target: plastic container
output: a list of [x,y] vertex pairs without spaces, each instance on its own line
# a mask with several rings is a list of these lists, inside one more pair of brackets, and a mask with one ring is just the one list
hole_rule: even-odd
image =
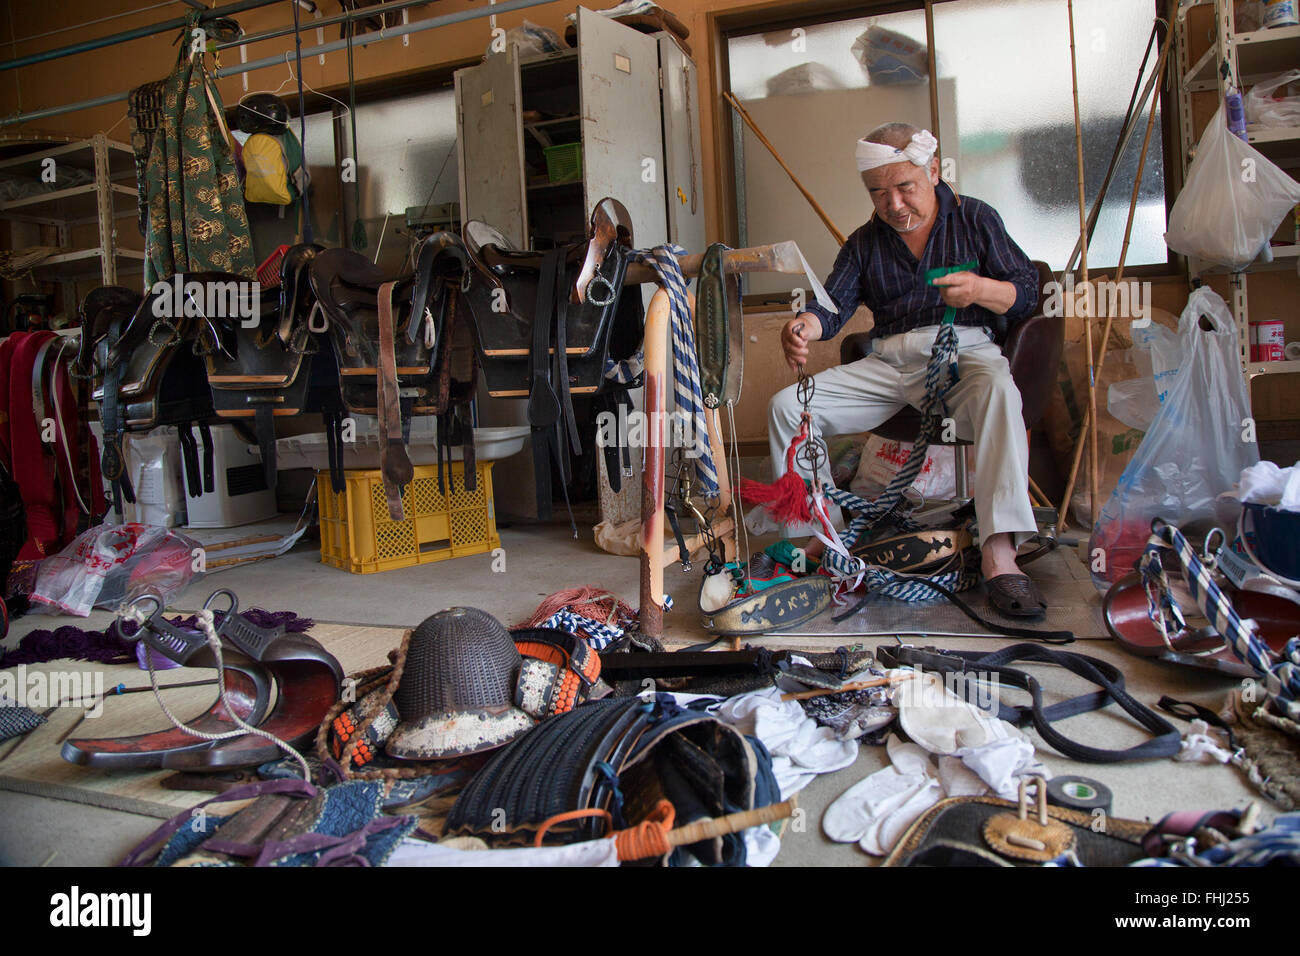
[[1300,19],[1297,15],[1297,5],[1295,0],[1265,0],[1263,12],[1263,26],[1267,29],[1300,25]]
[[1226,114],[1228,129],[1236,136],[1244,141],[1248,140],[1243,97],[1239,93],[1233,92],[1225,95]]
[[582,155],[582,147],[580,143],[571,143],[547,147],[543,149],[546,158],[549,182],[553,184],[566,183],[580,180],[583,174]]
[[345,491],[337,495],[332,491],[328,471],[321,471],[317,478],[322,563],[354,573],[372,573],[489,552],[501,546],[496,526],[491,477],[492,462],[478,461],[476,490],[468,491],[463,484],[464,463],[455,461],[447,468],[447,494],[440,492],[436,466],[416,466],[414,478],[403,492],[404,521],[391,521],[380,470],[345,471]]
[[1300,579],[1300,512],[1286,511],[1276,507],[1255,503],[1244,503],[1243,526],[1250,546],[1250,556],[1266,571],[1292,581]]

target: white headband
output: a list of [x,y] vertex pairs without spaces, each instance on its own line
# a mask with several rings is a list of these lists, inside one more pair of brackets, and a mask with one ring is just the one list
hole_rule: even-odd
[[904,161],[909,161],[917,166],[926,166],[933,157],[938,147],[938,141],[927,129],[912,135],[909,145],[903,150],[888,145],[859,140],[856,145],[856,158],[858,171],[862,172],[893,163]]

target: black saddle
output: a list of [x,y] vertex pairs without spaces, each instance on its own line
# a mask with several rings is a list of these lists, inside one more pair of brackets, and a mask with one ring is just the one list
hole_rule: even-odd
[[308,327],[329,340],[338,371],[342,407],[352,413],[378,416],[380,424],[381,464],[392,519],[402,519],[401,490],[414,474],[405,448],[413,415],[438,415],[439,473],[442,482],[442,451],[457,441],[464,446],[466,488],[474,488],[473,436],[467,408],[474,395],[475,379],[471,333],[459,312],[460,292],[469,261],[459,237],[442,231],[426,238],[420,246],[413,274],[392,278],[356,252],[336,248],[317,254],[309,269],[310,284],[317,301]]
[[[78,361],[80,374],[95,381],[92,397],[99,405],[105,441],[101,461],[103,475],[112,482],[115,512],[122,515],[122,500],[136,501],[125,465],[122,443],[124,434],[167,425],[177,425],[186,467],[189,494],[192,498],[214,489],[214,450],[208,422],[215,415],[203,372],[200,307],[184,290],[191,277],[179,276],[159,285],[146,296],[121,287],[101,287],[88,294],[82,305],[82,337]],[[197,447],[192,428],[197,422],[205,446],[201,472]]]
[[593,210],[587,240],[545,251],[519,251],[504,247],[499,233],[482,223],[469,222],[463,232],[472,267],[466,293],[473,321],[477,354],[489,393],[495,397],[528,399],[539,515],[543,520],[551,516],[551,462],[555,462],[564,485],[569,482],[569,451],[581,453],[582,445],[573,405],[573,395],[594,395],[607,389],[607,361],[629,358],[640,341],[643,318],[640,295],[621,295],[633,238],[630,215],[619,201],[606,197]]
[[[314,300],[306,271],[322,247],[313,244],[299,244],[288,251],[281,264],[280,285],[260,291],[257,301],[242,301],[238,314],[206,318],[198,333],[204,341],[206,373],[216,415],[239,422],[253,421],[268,488],[275,489],[277,476],[275,418],[295,416],[307,409],[311,356],[318,347],[306,324]],[[204,274],[192,277],[215,282],[240,278],[223,274]]]

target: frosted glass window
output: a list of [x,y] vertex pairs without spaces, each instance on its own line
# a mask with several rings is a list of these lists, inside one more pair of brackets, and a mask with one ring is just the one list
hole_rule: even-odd
[[[987,201],[999,211],[1013,237],[1031,257],[1062,269],[1079,236],[1077,185],[1067,10],[1065,0],[949,0],[934,4],[936,65],[944,171],[961,193]],[[869,75],[853,45],[874,25],[925,45],[924,14],[919,10],[835,22],[729,38],[730,87],[762,126],[783,157],[846,235],[868,218],[872,208],[852,166],[852,143],[876,122],[894,118],[930,127],[928,76]],[[1091,209],[1112,154],[1155,14],[1155,4],[1146,0],[1076,0],[1074,6],[1087,203]],[[737,175],[742,240],[750,244],[795,238],[823,277],[836,252],[834,241],[760,144],[746,130],[740,138]],[[1125,265],[1166,263],[1163,132],[1158,111]],[[1113,179],[1089,249],[1089,269],[1112,269],[1118,260],[1146,117],[1144,111]],[[793,284],[779,277],[755,277],[750,291],[775,291]],[[1146,67],[1149,76],[1157,57],[1153,50]]]
[[[1032,258],[1043,259],[1055,269],[1062,269],[1079,236],[1076,161],[1067,8],[1063,0],[956,0],[934,6],[938,76],[954,78],[960,150],[957,178],[959,191],[988,201],[1000,212],[1012,235]],[[1075,0],[1074,16],[1087,207],[1091,209],[1112,154],[1155,14],[1154,4],[1143,0]],[[1161,118],[1158,110],[1125,266],[1167,262],[1166,215]],[[1145,111],[1112,181],[1089,248],[1089,269],[1112,269],[1118,261],[1146,118]],[[1153,71],[1157,55],[1153,49],[1146,71]]]

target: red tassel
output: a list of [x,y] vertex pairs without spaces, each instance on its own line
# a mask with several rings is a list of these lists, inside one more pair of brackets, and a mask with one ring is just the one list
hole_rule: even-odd
[[787,452],[785,473],[773,483],[765,484],[741,477],[740,491],[742,502],[764,506],[768,514],[775,522],[788,525],[812,521],[808,491],[804,481],[794,468],[794,459],[798,446],[807,438],[807,422],[804,427],[795,435]]

